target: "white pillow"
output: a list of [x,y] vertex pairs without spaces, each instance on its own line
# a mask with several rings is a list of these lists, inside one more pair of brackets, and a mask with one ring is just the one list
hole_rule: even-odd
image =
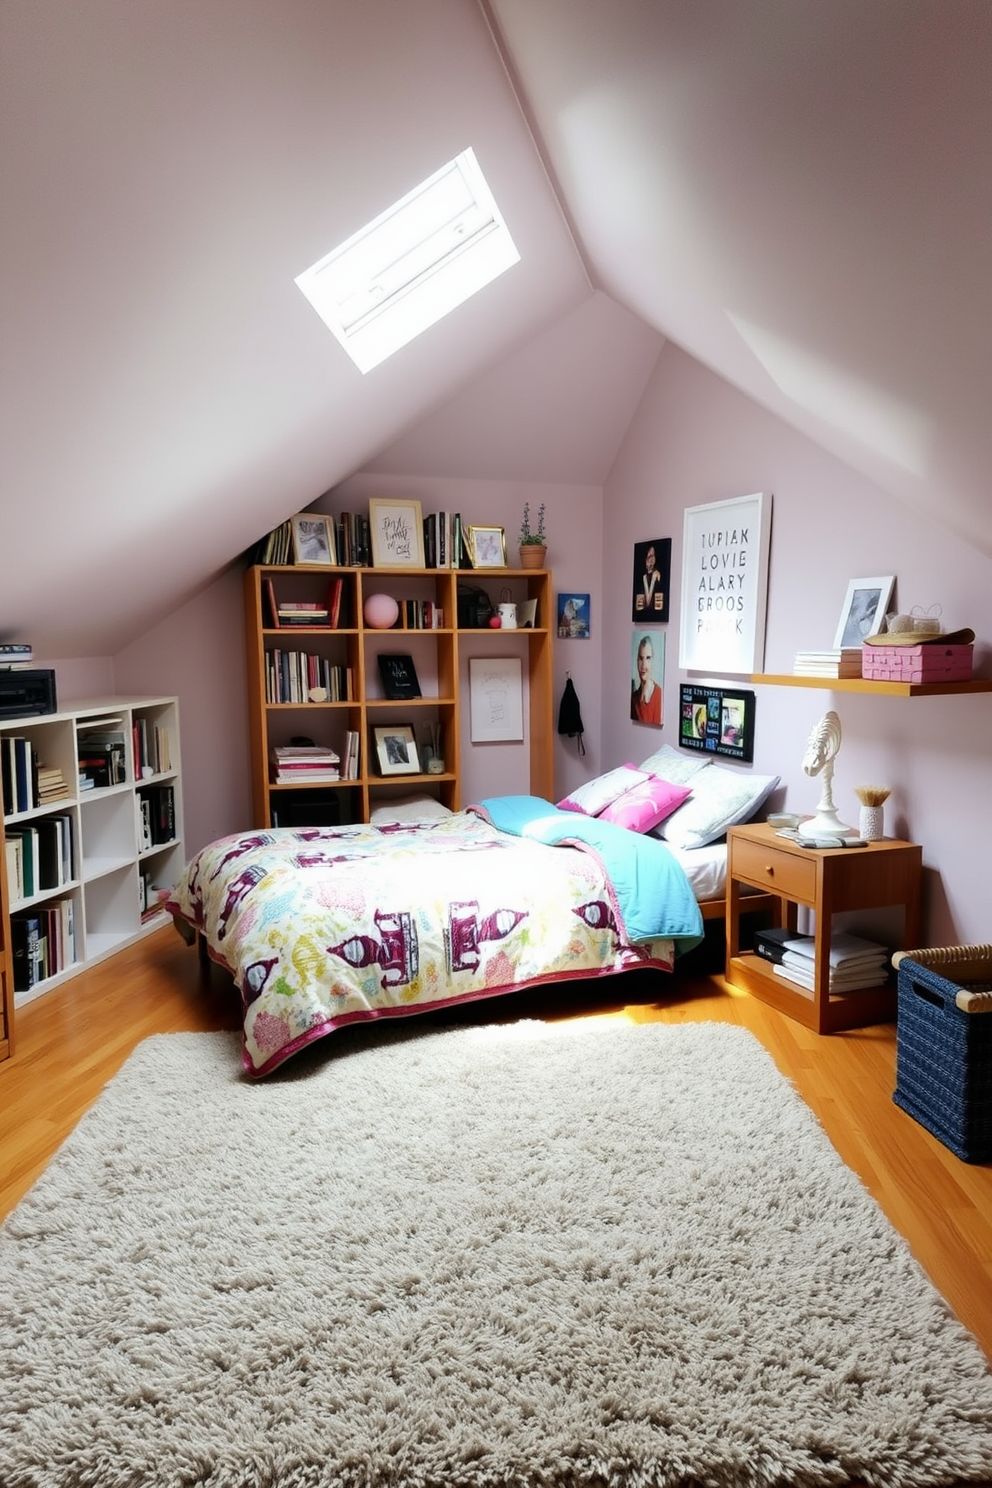
[[681,752],[667,745],[662,745],[657,751],[642,762],[640,769],[671,784],[678,785],[688,784],[704,769],[712,764],[711,756]]
[[710,767],[692,778],[692,794],[688,801],[654,829],[654,833],[673,846],[680,848],[703,847],[724,836],[729,827],[752,818],[779,782],[779,776],[750,774],[723,768],[710,762]]
[[649,779],[649,772],[638,770],[631,764],[625,764],[591,780],[578,787],[557,803],[559,809],[595,816],[604,810],[631,788]]
[[451,810],[432,797],[424,795],[412,795],[393,799],[373,809],[370,813],[370,824],[377,826],[408,823],[439,819],[452,815]]

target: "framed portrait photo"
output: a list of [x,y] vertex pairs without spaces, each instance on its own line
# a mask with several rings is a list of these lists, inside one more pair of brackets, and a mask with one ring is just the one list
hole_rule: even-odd
[[503,568],[507,567],[505,534],[504,527],[470,525],[469,530],[469,547],[473,565],[476,569],[487,568]]
[[386,725],[374,727],[374,736],[379,773],[384,776],[394,776],[420,773],[420,763],[413,728],[409,725]]
[[663,538],[635,543],[634,552],[631,619],[634,623],[652,624],[669,621],[670,613],[670,586],[672,538]]
[[860,647],[865,637],[879,633],[883,626],[895,583],[895,576],[850,579],[834,642],[835,649]]
[[414,500],[385,499],[371,498],[369,504],[369,516],[373,567],[425,568],[421,502]]
[[293,561],[295,565],[332,566],[336,564],[335,538],[332,520],[328,515],[305,512],[294,515],[291,519]]

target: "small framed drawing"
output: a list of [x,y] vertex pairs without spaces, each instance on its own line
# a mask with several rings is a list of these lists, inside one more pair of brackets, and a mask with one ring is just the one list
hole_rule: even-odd
[[322,514],[305,512],[294,515],[291,519],[293,561],[295,565],[333,566],[336,562],[334,529],[331,517]]
[[421,502],[414,500],[386,499],[371,498],[369,503],[372,561],[374,567],[413,568],[424,568],[423,524]]
[[522,741],[524,737],[523,716],[522,663],[519,657],[502,658],[469,658],[470,728],[472,742]]
[[386,698],[400,700],[421,697],[421,691],[412,656],[403,654],[380,653],[377,658]]
[[834,649],[861,647],[864,637],[881,632],[895,583],[895,576],[850,579],[834,642]]
[[381,776],[389,776],[420,773],[419,758],[413,728],[408,725],[387,725],[374,727],[374,735],[378,765]]
[[471,525],[469,529],[469,544],[473,565],[476,569],[487,568],[505,568],[507,564],[506,553],[505,532],[503,527],[491,527]]

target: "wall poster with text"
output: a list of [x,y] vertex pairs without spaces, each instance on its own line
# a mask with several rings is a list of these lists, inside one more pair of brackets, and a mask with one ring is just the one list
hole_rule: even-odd
[[685,509],[684,518],[679,666],[687,670],[724,674],[749,674],[761,671],[763,663],[768,560],[772,500],[770,492],[751,495]]
[[755,694],[749,690],[680,684],[679,745],[685,748],[723,756],[749,763],[753,761]]

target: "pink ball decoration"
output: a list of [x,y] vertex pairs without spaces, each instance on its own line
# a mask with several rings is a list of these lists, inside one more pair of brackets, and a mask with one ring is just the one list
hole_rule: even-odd
[[393,626],[399,616],[399,605],[395,599],[385,594],[377,593],[368,596],[363,605],[363,614],[366,625],[376,629],[387,629]]

